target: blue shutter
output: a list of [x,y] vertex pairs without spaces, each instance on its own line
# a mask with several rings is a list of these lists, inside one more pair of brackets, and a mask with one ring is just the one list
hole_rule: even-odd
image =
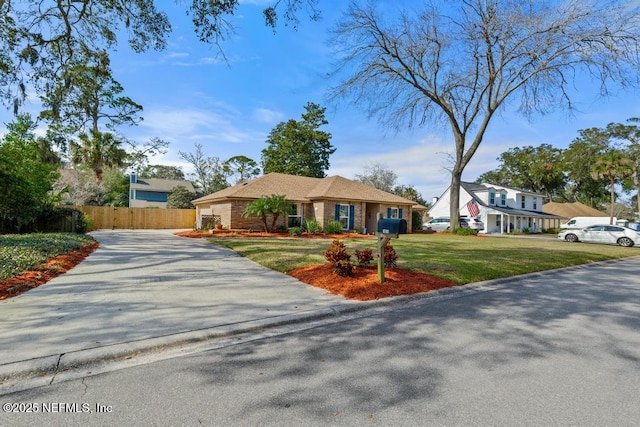
[[337,204],[335,206],[335,220],[338,221],[339,221],[340,217],[340,206],[341,205]]
[[403,217],[403,209],[401,208],[399,208],[399,219],[402,219]]
[[391,218],[391,208],[387,208],[387,218]]
[[354,228],[354,221],[355,211],[355,207],[354,205],[350,205],[349,208],[349,230],[353,230]]

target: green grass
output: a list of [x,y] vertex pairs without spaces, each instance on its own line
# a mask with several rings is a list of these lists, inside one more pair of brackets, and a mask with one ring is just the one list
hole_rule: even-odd
[[[463,284],[600,261],[632,256],[640,256],[640,249],[580,243],[571,244],[551,238],[544,239],[461,236],[446,234],[413,234],[390,240],[399,255],[398,267],[425,272]],[[230,248],[242,255],[274,270],[285,272],[310,264],[326,263],[323,253],[331,243],[330,239],[217,238],[210,241]],[[346,239],[342,240],[352,254],[355,248],[371,247],[376,252],[376,239]]]
[[89,236],[80,234],[66,233],[34,233],[36,234],[14,235],[0,235],[0,280],[13,277],[45,261],[50,258],[83,248],[83,247],[92,243],[93,239]]

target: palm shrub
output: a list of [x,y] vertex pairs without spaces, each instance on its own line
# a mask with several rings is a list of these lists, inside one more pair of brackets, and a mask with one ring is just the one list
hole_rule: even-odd
[[354,267],[351,261],[351,254],[347,251],[345,245],[336,238],[324,253],[325,259],[332,265],[335,272],[341,276],[353,276],[354,272]]
[[338,221],[332,220],[327,223],[325,227],[325,232],[328,234],[338,234],[342,233],[343,229],[342,228],[342,224]]
[[322,232],[322,228],[319,223],[316,219],[307,219],[305,222],[304,227],[306,231],[312,234],[319,234]]
[[293,237],[300,236],[302,235],[303,229],[300,227],[293,227],[289,228],[289,235]]

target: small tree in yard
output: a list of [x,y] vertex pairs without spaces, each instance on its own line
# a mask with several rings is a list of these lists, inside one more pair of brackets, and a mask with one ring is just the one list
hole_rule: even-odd
[[195,209],[195,206],[191,202],[196,196],[184,186],[177,186],[172,189],[171,193],[167,196],[167,209]]
[[[269,232],[273,230],[278,219],[282,215],[288,215],[291,211],[291,202],[287,201],[283,196],[273,194],[275,195],[265,196],[248,204],[242,214],[245,217],[260,217],[266,232]],[[267,219],[270,215],[272,217],[271,226],[269,227]]]

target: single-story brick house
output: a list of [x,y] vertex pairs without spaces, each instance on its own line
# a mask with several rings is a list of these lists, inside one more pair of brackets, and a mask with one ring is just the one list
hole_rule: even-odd
[[274,194],[283,196],[292,203],[292,212],[288,217],[279,219],[277,226],[291,227],[300,226],[308,219],[315,219],[323,227],[330,221],[335,220],[341,222],[345,230],[360,229],[375,233],[379,217],[401,218],[406,220],[408,231],[411,230],[412,209],[415,205],[414,201],[338,176],[319,178],[296,176],[278,173],[271,173],[261,177],[227,188],[192,201],[196,208],[196,227],[201,228],[213,219],[229,229],[263,229],[262,223],[258,217],[245,218],[241,215],[247,204],[264,196],[269,196]]

